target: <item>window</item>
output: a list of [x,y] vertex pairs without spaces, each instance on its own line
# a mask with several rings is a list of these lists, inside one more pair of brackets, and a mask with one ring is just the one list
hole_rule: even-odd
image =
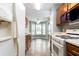
[[41,34],[41,24],[36,24],[36,34]]
[[46,27],[44,22],[42,25],[42,34],[46,34]]
[[37,24],[33,22],[30,22],[30,31],[32,35],[45,35],[46,33],[46,23],[43,23]]

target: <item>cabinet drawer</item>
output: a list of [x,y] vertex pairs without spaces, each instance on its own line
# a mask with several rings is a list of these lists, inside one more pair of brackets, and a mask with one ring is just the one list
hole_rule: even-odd
[[74,55],[77,56],[79,56],[79,47],[76,46],[69,43],[67,43],[67,51],[68,51]]

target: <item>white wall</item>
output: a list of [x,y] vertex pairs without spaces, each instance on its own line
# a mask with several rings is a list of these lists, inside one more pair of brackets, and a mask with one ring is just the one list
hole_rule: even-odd
[[60,28],[56,26],[56,8],[55,7],[51,9],[50,22],[50,31],[51,33],[56,32],[60,32],[62,30]]
[[26,29],[25,27],[25,33],[28,33],[26,34],[30,33],[29,30],[29,25]]
[[25,54],[25,9],[23,8],[19,8],[23,6],[21,5],[15,4],[15,7],[16,17],[18,28],[18,38],[19,50],[19,54],[20,56],[24,56]]

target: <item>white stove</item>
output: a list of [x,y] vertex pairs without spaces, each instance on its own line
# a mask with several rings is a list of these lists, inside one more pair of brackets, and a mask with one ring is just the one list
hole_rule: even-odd
[[[79,34],[78,34],[79,32],[76,33],[76,32],[73,32],[74,30],[71,30],[72,32],[71,32],[69,30],[68,31],[66,31],[67,34],[64,35],[56,35],[54,36],[52,41],[53,42],[53,54],[54,56],[64,56],[64,55],[67,55],[65,54],[65,40],[72,39],[73,40],[73,39],[79,39]],[[77,31],[79,30],[79,29]],[[75,30],[76,31],[76,30]]]
[[59,37],[54,37],[53,40],[60,44],[64,45],[64,39],[62,39]]

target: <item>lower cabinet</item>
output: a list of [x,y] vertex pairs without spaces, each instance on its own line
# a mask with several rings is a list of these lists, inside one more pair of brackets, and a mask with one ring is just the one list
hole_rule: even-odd
[[66,43],[66,55],[69,56],[79,56],[79,47],[74,45],[67,42]]
[[29,34],[27,35],[26,36],[25,42],[26,46],[25,44],[26,48],[26,51],[30,48],[31,44],[31,35]]

